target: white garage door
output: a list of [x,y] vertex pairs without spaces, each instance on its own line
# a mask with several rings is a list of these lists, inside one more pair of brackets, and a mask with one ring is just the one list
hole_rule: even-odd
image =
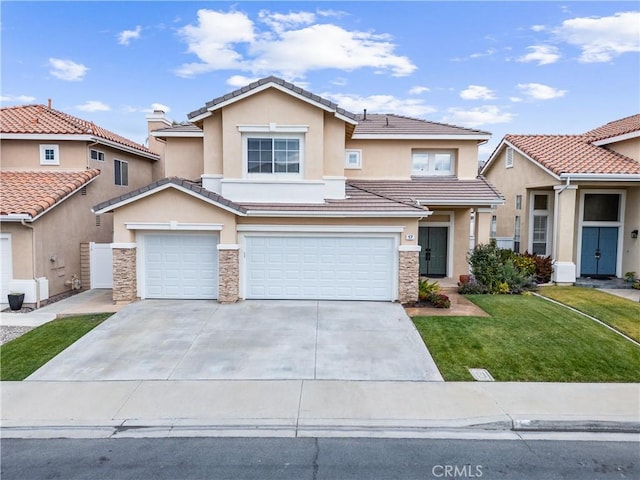
[[147,234],[144,238],[144,258],[145,298],[181,299],[216,299],[218,294],[218,255],[217,250],[218,236],[210,234]]
[[246,245],[247,298],[262,299],[324,299],[347,300],[393,300],[394,256],[394,239],[390,237],[341,237],[247,236]]

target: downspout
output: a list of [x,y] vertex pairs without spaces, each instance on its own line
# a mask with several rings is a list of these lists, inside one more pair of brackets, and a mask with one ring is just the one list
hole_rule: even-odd
[[27,225],[24,219],[21,219],[21,225],[31,230],[32,234],[32,273],[33,279],[35,283],[36,301],[36,308],[40,308],[40,302],[41,304],[40,295],[40,285],[37,279],[36,260],[36,237],[35,228],[31,225]]
[[560,194],[566,190],[570,186],[571,178],[570,176],[567,176],[565,185],[555,191],[554,206],[554,221],[553,219],[554,239],[552,253],[552,258],[555,263],[557,256],[557,245],[559,240],[558,229],[558,220],[559,214],[558,210],[559,204],[559,198]]

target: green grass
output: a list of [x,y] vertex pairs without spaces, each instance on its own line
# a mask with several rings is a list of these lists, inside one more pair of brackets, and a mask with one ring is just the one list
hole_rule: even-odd
[[621,298],[614,295],[591,288],[550,286],[540,288],[540,294],[560,302],[595,317],[632,338],[640,342],[640,303]]
[[103,313],[73,316],[55,320],[34,329],[0,347],[0,380],[7,381],[16,381],[23,380],[55,356],[109,317],[113,313]]
[[491,317],[414,317],[414,322],[445,379],[449,381],[472,381],[468,368],[486,368],[497,381],[593,382],[640,382],[640,348],[601,325],[583,316],[534,296],[487,295],[469,295],[468,298],[489,313]]

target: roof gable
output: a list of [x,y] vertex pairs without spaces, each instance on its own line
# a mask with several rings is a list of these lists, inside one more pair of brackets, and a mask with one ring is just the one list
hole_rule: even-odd
[[82,188],[95,179],[101,173],[96,168],[81,171],[0,171],[0,216],[23,216],[27,220],[31,221],[45,213]]
[[354,114],[343,109],[333,102],[329,100],[312,93],[282,79],[274,76],[269,76],[207,102],[205,106],[188,114],[188,117],[191,122],[196,122],[209,116],[215,111],[225,106],[243,99],[249,96],[269,88],[274,88],[313,105],[326,111],[332,112],[338,117],[349,123],[355,124],[356,122]]
[[9,135],[17,136],[24,135],[73,135],[90,137],[95,140],[102,140],[108,142],[117,148],[123,148],[146,156],[159,157],[146,147],[90,122],[43,105],[21,105],[23,106],[4,107],[0,109],[0,131],[5,138]]

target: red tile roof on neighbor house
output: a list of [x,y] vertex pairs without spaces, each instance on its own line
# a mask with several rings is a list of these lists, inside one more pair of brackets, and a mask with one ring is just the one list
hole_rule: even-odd
[[41,214],[54,206],[68,196],[85,186],[101,173],[95,168],[82,171],[0,171],[0,216],[16,214],[21,215],[28,215],[33,218]]
[[584,134],[586,136],[591,137],[591,141],[598,141],[620,136],[635,132],[640,132],[640,114],[636,114],[628,117],[613,121],[589,131]]
[[585,135],[506,135],[504,140],[552,172],[557,175],[566,174],[640,174],[640,163],[630,158],[613,151],[592,144],[593,138]]
[[42,135],[53,134],[88,135],[115,143],[146,154],[157,156],[150,150],[144,146],[94,124],[93,122],[87,121],[48,107],[44,105],[23,105],[0,108],[0,134],[37,134]]

